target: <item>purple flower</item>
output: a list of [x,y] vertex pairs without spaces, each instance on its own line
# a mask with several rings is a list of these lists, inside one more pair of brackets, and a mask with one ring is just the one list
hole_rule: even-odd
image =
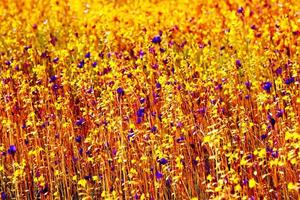
[[290,77],[290,78],[285,79],[285,84],[289,85],[290,84],[295,82],[295,78],[294,77]]
[[11,61],[5,61],[5,64],[9,66],[10,64],[11,66]]
[[86,52],[85,58],[90,58],[91,55],[89,51],[87,54]]
[[276,122],[274,118],[272,117],[270,117],[269,120],[272,126],[274,126]]
[[284,112],[284,110],[280,109],[278,111],[277,109],[276,116],[277,118],[278,116],[278,118],[283,116]]
[[242,65],[240,60],[238,60],[240,59],[236,60],[236,67],[239,69]]
[[182,136],[176,139],[177,143],[181,143],[186,139]]
[[251,29],[254,30],[258,29],[257,28],[255,25],[251,25]]
[[157,171],[155,175],[158,180],[162,179],[163,178],[163,174],[158,171]]
[[56,56],[53,60],[54,63],[57,63],[59,60],[58,56],[57,58]]
[[152,43],[157,44],[161,43],[161,38],[158,34],[157,36],[154,36],[152,40]]
[[139,56],[142,57],[145,55],[144,51],[142,50],[139,51]]
[[249,100],[250,99],[250,95],[246,95],[245,98],[245,99]]
[[81,60],[78,65],[78,68],[83,68],[85,63],[84,60]]
[[78,126],[82,126],[85,122],[84,118],[80,118],[80,119],[76,121],[76,125]]
[[245,81],[245,85],[247,89],[250,89],[251,87],[251,82],[247,81],[246,83]]
[[276,69],[275,72],[277,75],[283,74],[282,73],[282,68],[280,67]]
[[142,118],[140,117],[138,117],[137,122],[139,125],[142,121]]
[[137,112],[137,116],[139,117],[143,117],[145,112],[145,109],[143,108],[139,108],[139,110]]
[[241,8],[238,8],[237,12],[239,13],[243,13],[244,10],[243,7],[239,7]]
[[151,129],[152,134],[153,133],[157,131],[157,127],[156,126],[152,126]]
[[52,89],[53,91],[57,91],[60,87],[59,85],[55,83],[55,84],[52,85]]
[[266,134],[262,134],[261,137],[262,140],[266,139],[268,135]]
[[79,143],[81,143],[82,139],[82,136],[78,135],[77,137],[76,135],[75,141]]
[[5,192],[1,192],[1,198],[2,200],[6,200],[7,198],[7,194]]
[[141,104],[145,103],[145,98],[140,98],[140,102]]
[[121,96],[123,96],[125,93],[123,89],[124,88],[119,87],[117,90],[117,93]]
[[162,165],[164,165],[168,163],[168,161],[164,158],[162,158],[157,161]]
[[14,155],[15,154],[17,150],[15,145],[10,145],[10,148],[9,146],[7,153],[8,151],[8,154]]
[[96,67],[97,66],[97,62],[96,61],[92,63],[92,67]]
[[55,75],[54,75],[50,77],[50,81],[48,82],[52,83],[50,82],[55,82],[57,80],[57,76]]
[[272,154],[273,159],[274,158],[278,158],[279,154],[278,151],[273,151]]
[[80,147],[78,151],[81,156],[83,153],[83,149],[81,148]]
[[264,82],[263,85],[263,89],[268,92],[270,92],[271,86],[272,88],[272,83],[270,82]]
[[156,84],[156,88],[161,88],[161,85],[158,81]]
[[243,185],[248,185],[248,179],[246,178],[244,178],[242,182]]

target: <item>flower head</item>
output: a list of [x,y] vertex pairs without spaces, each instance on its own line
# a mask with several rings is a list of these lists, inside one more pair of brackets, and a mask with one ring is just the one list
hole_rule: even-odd
[[10,145],[10,148],[9,146],[7,153],[8,151],[8,154],[14,155],[15,154],[17,150],[15,145]]
[[158,36],[154,36],[152,40],[152,43],[156,44],[160,44],[162,40],[161,41],[161,36],[157,35]]
[[264,82],[263,85],[263,89],[268,92],[270,92],[271,86],[272,88],[272,83],[270,82]]

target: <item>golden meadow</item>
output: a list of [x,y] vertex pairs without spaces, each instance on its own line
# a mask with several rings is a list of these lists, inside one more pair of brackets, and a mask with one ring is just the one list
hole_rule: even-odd
[[299,199],[300,175],[300,129],[299,125],[300,105],[300,2],[296,0],[199,0],[126,1],[68,0],[1,0],[0,5],[0,191],[1,199],[130,199],[134,200],[185,199],[240,199],[245,200],[268,199]]

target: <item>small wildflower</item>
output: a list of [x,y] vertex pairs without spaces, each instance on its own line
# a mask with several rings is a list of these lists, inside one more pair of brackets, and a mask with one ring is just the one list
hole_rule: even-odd
[[90,58],[91,55],[90,52],[89,52],[85,54],[85,58]]
[[78,126],[82,126],[85,122],[84,118],[80,118],[80,119],[76,121],[76,125]]
[[153,36],[152,43],[157,44],[161,43],[161,41],[162,41],[160,36],[159,35],[154,37]]
[[123,89],[124,88],[119,87],[118,89],[117,87],[117,93],[121,96],[123,96],[125,93]]
[[242,65],[240,60],[236,60],[236,67],[239,69]]
[[76,135],[75,141],[79,143],[81,143],[82,139],[82,136],[78,135],[77,137]]
[[243,7],[239,7],[241,8],[238,8],[237,12],[239,13],[243,13],[244,10]]
[[163,178],[163,174],[161,172],[157,171],[155,175],[158,180],[162,179]]
[[272,83],[270,82],[264,82],[263,85],[263,89],[268,92],[270,92],[271,86],[272,88]]
[[289,85],[290,84],[294,83],[295,82],[295,78],[294,77],[290,77],[290,78],[285,79],[285,84]]
[[78,68],[83,68],[85,63],[84,60],[81,60],[78,65]]
[[8,152],[8,154],[14,155],[15,154],[17,150],[15,145],[10,145],[10,146],[7,152]]
[[168,161],[164,158],[162,158],[157,161],[162,165],[164,165],[168,163]]
[[59,60],[58,56],[57,58],[56,56],[53,60],[54,63],[57,63]]
[[97,66],[97,62],[95,60],[92,64],[92,67],[96,67]]

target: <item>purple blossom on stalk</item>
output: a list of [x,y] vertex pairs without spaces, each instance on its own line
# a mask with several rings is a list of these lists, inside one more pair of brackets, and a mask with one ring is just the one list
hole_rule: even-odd
[[54,63],[57,63],[59,60],[58,56],[57,58],[56,56],[53,60]]
[[280,109],[278,111],[277,109],[276,116],[277,118],[278,116],[278,118],[283,116],[284,112],[284,110]]
[[85,58],[90,58],[91,55],[90,52],[89,52],[85,54]]
[[50,81],[48,82],[52,83],[50,82],[55,82],[57,80],[57,76],[55,75],[54,75],[50,77]]
[[161,172],[157,171],[155,175],[158,180],[162,179],[163,178],[163,174]]
[[248,179],[246,178],[244,178],[242,182],[243,185],[248,185]]
[[162,158],[157,161],[162,165],[164,165],[168,163],[168,161],[164,158]]
[[145,109],[143,108],[139,108],[139,110],[137,112],[137,116],[139,117],[143,117],[144,115]]
[[276,69],[275,72],[277,75],[283,74],[282,73],[282,68],[280,67]]
[[145,103],[145,98],[140,98],[140,102],[141,104]]
[[60,87],[59,85],[55,83],[55,84],[52,85],[52,89],[53,91],[57,91]]
[[142,58],[145,54],[146,53],[142,50],[140,50],[139,53],[140,58]]
[[9,146],[7,153],[8,151],[8,154],[14,155],[15,154],[17,150],[15,145],[10,145],[10,148]]
[[82,139],[82,136],[78,135],[77,137],[76,135],[75,141],[79,143],[81,143]]
[[97,66],[97,62],[96,61],[92,63],[92,67],[96,67]]
[[265,140],[266,139],[268,135],[266,134],[262,134],[261,137],[262,140]]
[[125,93],[123,89],[124,88],[119,87],[118,89],[117,87],[117,93],[121,96],[123,96]]
[[80,147],[78,151],[81,156],[83,153],[83,149],[81,148]]
[[153,133],[157,131],[157,127],[156,126],[152,126],[151,129],[152,134]]
[[270,92],[271,86],[272,88],[272,83],[270,82],[264,82],[263,85],[263,89],[268,92]]
[[137,122],[139,125],[142,121],[142,118],[140,117],[137,118]]
[[166,51],[164,48],[160,48],[160,52],[163,53]]
[[239,7],[241,8],[238,8],[237,12],[239,13],[243,13],[244,10],[243,7]]
[[251,87],[251,83],[252,82],[249,81],[245,82],[245,85],[247,89],[250,89]]
[[176,139],[177,143],[181,143],[186,139],[182,136]]
[[78,65],[78,68],[83,68],[85,63],[84,60],[81,60]]
[[80,118],[80,119],[76,121],[76,125],[78,126],[82,126],[85,122],[84,118]]
[[158,81],[156,84],[156,88],[161,88],[161,85]]
[[162,40],[161,41],[161,36],[159,35],[155,36],[154,36],[152,40],[152,43],[156,44],[160,44]]
[[273,159],[274,158],[278,158],[279,154],[278,151],[273,151],[272,154]]
[[251,29],[254,30],[258,29],[257,28],[256,25],[251,25]]
[[290,84],[294,83],[295,82],[295,78],[294,77],[290,77],[290,78],[285,79],[285,84],[289,85]]
[[236,67],[239,69],[242,65],[240,60],[238,60],[240,59],[236,60]]
[[7,194],[5,192],[1,192],[1,198],[2,200],[6,200],[7,198]]

